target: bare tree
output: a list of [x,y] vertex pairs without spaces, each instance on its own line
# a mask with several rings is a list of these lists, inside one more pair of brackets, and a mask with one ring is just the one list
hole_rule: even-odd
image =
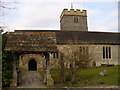
[[88,48],[85,49],[87,50],[82,51],[80,50],[80,46],[78,45],[64,45],[66,46],[62,46],[62,50],[60,51],[63,51],[59,53],[61,54],[60,61],[60,65],[61,69],[60,67],[61,79],[64,83],[66,79],[65,71],[67,67],[68,69],[69,67],[69,72],[68,72],[71,77],[71,81],[75,81],[76,79],[76,77],[77,73],[76,73],[79,68],[84,68],[88,67],[91,60],[90,59],[90,54],[88,52]]
[[[69,68],[69,74],[71,77],[71,81],[75,81],[76,79],[76,77],[77,73],[76,73],[79,68],[84,68],[88,67],[91,60],[91,55],[89,53],[89,48],[86,46],[80,46],[79,43],[79,33],[81,32],[78,32],[72,31],[72,35],[71,40],[66,42],[68,44],[66,45],[62,45],[60,48],[60,53],[64,54],[62,56],[62,61],[60,58],[60,62],[63,62],[61,63],[60,63],[61,71],[60,71],[63,75],[61,76],[64,76],[64,81],[65,79],[66,78],[64,73],[63,72],[62,70],[64,70],[65,73],[65,69],[66,67]],[[68,64],[69,62],[69,65],[66,65],[66,63]]]
[[64,75],[65,71],[64,60],[64,54],[60,52],[60,58],[59,65],[60,63],[59,69],[59,73],[61,80],[60,79],[61,83],[62,83],[66,81],[66,76]]
[[[6,10],[8,10],[15,9],[15,5],[19,2],[17,2],[14,0],[12,0],[8,2],[9,1],[4,1],[0,0],[0,17],[4,16],[5,14],[6,12],[7,14]],[[11,4],[12,3],[11,7],[10,5],[9,7],[8,3]]]
[[[7,1],[3,0],[5,1],[1,0],[0,1],[0,21],[2,22],[3,21],[4,23],[4,16],[8,14],[10,12],[8,11],[14,10],[16,6],[15,5],[19,3],[14,0]],[[0,24],[0,29],[4,30],[7,29],[7,25],[2,25],[2,23],[0,23],[1,25]],[[12,5],[9,5],[10,4]]]

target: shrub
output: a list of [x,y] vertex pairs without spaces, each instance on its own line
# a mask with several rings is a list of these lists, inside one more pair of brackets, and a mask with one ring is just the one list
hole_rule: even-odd
[[72,85],[74,85],[78,84],[78,81],[72,81]]
[[67,82],[72,80],[70,79],[72,78],[71,75],[66,75],[66,80]]
[[104,81],[100,81],[100,84],[105,84],[105,82]]

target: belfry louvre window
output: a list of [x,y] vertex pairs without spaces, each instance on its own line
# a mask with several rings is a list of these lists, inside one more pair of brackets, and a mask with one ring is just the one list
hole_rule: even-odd
[[106,58],[111,58],[111,47],[103,47],[103,56],[104,60]]
[[78,16],[74,16],[74,23],[78,23]]

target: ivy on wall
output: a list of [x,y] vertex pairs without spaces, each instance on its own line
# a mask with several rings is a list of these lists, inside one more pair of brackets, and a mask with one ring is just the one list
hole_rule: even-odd
[[10,81],[12,78],[12,64],[13,56],[9,53],[7,53],[3,52],[2,55],[2,86],[5,87],[9,87],[10,85]]

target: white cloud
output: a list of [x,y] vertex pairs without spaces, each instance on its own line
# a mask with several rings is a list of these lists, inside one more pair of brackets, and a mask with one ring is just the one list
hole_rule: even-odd
[[[17,8],[19,8],[17,12],[21,13],[20,14],[18,18],[14,21],[9,24],[12,28],[49,28],[47,29],[52,28],[59,29],[60,27],[59,28],[60,24],[60,17],[61,13],[64,8],[70,8],[70,4],[71,4],[70,2],[69,4],[64,2],[65,3],[57,3],[53,2],[55,3],[31,3],[30,5],[30,3],[23,5],[19,5],[21,6]],[[84,8],[82,7],[80,6],[80,8]],[[10,22],[9,20],[8,22]]]
[[[60,19],[60,15],[63,9],[66,8],[70,8],[70,6],[71,2],[67,3],[69,2],[40,2],[36,3],[36,2],[33,3],[27,2],[28,0],[24,0],[27,1],[23,3],[19,3],[18,9],[16,9],[18,14],[17,18],[11,18],[9,17],[4,21],[7,22],[8,27],[12,30],[15,29],[25,28],[26,29],[30,28],[35,29],[59,29],[60,23],[59,24]],[[117,31],[117,21],[115,21],[115,20],[117,16],[117,10],[115,10],[111,12],[106,13],[106,16],[103,11],[98,9],[99,8],[86,8],[88,12],[88,26],[90,31]],[[79,3],[72,3],[74,4],[74,8],[84,9],[84,5]],[[30,0],[31,1],[33,0]]]
[[[91,11],[91,12],[88,18],[89,18],[89,31],[100,31],[105,32],[105,31],[109,32],[107,31],[112,32],[118,32],[118,12],[119,11],[115,10],[111,12],[105,13],[101,11],[99,11],[99,12],[95,10],[96,11],[92,10]],[[91,14],[95,13],[94,14],[94,15]],[[93,22],[92,24],[90,23]],[[99,15],[99,19],[98,17]],[[95,23],[96,22],[98,23]]]

